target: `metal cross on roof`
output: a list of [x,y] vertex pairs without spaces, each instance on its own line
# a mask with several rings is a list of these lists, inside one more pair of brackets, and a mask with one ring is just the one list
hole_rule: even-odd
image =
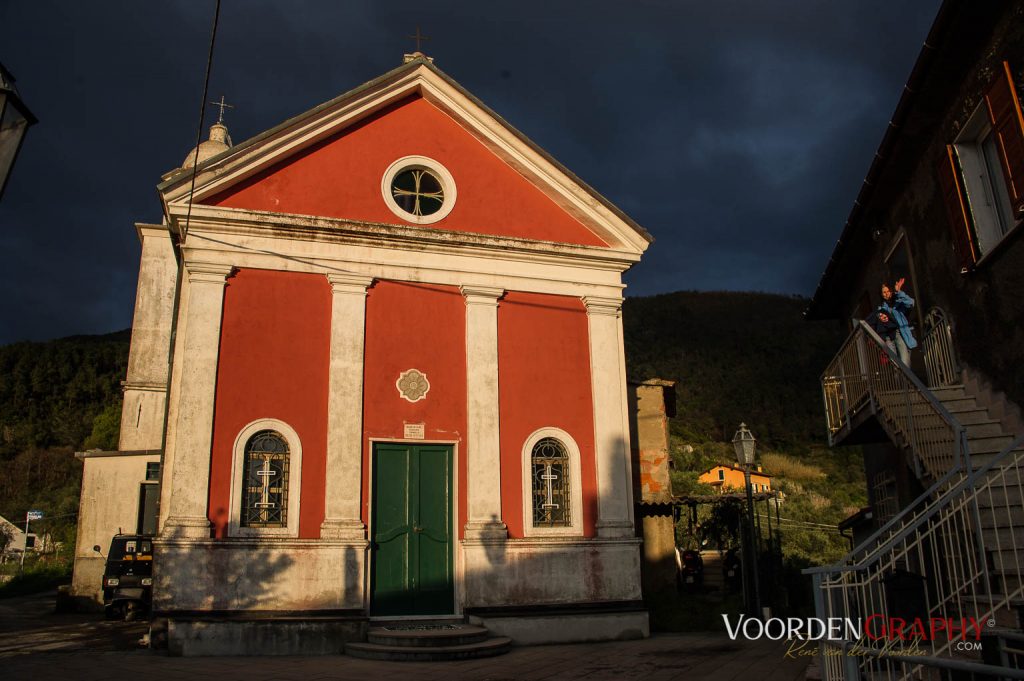
[[421,34],[420,28],[421,27],[417,26],[415,35],[410,35],[406,37],[416,40],[416,51],[419,52],[421,51],[421,42],[424,41],[429,40],[430,38]]
[[225,97],[222,95],[219,102],[215,101],[208,102],[214,105],[219,107],[220,111],[218,121],[219,124],[223,124],[223,117],[225,108],[234,108],[233,105],[229,105],[225,103]]

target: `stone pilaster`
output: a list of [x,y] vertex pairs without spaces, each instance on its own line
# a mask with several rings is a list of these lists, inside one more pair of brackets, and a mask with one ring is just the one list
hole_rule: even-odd
[[233,267],[221,264],[193,262],[185,264],[188,280],[188,294],[183,319],[178,320],[184,336],[180,354],[175,362],[181,373],[173,458],[169,514],[162,532],[163,536],[200,538],[209,536],[210,526],[207,514],[216,380],[225,282]]
[[467,496],[468,516],[464,534],[470,539],[499,540],[507,538],[507,528],[501,518],[499,413],[498,380],[497,315],[498,300],[504,293],[504,289],[463,285],[461,289],[466,302],[467,401]]
[[622,298],[584,297],[583,301],[587,307],[592,385],[598,496],[598,510],[597,529],[599,537],[624,537],[633,535],[632,504],[624,349],[621,319]]
[[363,383],[366,295],[373,278],[348,274],[328,274],[327,278],[332,287],[332,303],[326,475],[325,488],[325,518],[321,527],[321,538],[356,540],[365,540],[365,527],[361,519]]

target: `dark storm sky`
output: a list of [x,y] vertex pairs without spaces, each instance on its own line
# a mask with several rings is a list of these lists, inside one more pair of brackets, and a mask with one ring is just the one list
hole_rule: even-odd
[[[698,2],[687,0],[555,0],[506,3],[399,0],[364,2],[223,0],[209,99],[227,95],[229,130],[237,143],[399,65],[417,23],[431,39],[424,46],[437,65],[647,228],[657,239],[642,263],[627,274],[628,294],[641,295],[685,289],[813,293],[939,4],[938,0],[791,0]],[[41,122],[31,129],[0,207],[0,343],[117,330],[131,325],[139,252],[133,222],[160,220],[156,188],[160,174],[180,164],[194,142],[214,1],[52,2],[7,0],[0,3],[0,59],[17,78],[21,95]]]

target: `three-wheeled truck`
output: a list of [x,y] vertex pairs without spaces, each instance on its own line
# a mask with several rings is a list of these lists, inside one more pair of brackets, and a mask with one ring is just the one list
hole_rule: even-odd
[[[152,542],[150,537],[141,535],[118,534],[113,537],[108,552],[102,581],[105,613],[108,618],[131,621],[149,612],[152,600]],[[98,553],[100,548],[97,544],[94,548]]]

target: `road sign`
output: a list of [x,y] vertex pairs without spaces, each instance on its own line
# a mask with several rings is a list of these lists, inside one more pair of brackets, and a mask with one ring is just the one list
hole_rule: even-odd
[[27,513],[26,519],[30,521],[41,520],[44,516],[43,512],[39,510],[29,510]]

